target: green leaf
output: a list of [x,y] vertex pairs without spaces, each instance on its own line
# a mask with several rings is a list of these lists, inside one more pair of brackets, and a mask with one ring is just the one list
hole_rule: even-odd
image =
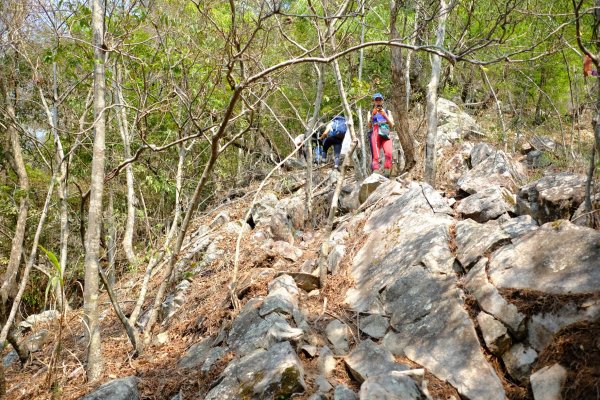
[[47,256],[55,268],[57,273],[58,273],[58,277],[62,275],[62,269],[60,264],[55,254],[51,251],[46,249],[43,246],[39,245],[38,246]]

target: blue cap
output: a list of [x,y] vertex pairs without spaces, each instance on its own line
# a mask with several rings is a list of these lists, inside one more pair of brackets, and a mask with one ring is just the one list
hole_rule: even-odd
[[377,99],[378,98],[382,98],[380,99],[384,100],[384,96],[380,93],[375,93],[373,96],[373,100]]

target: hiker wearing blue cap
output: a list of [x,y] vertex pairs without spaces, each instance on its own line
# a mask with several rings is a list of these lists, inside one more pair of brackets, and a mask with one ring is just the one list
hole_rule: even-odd
[[390,132],[394,125],[394,121],[391,112],[383,107],[384,96],[380,93],[373,94],[373,107],[368,117],[368,128],[370,132],[370,141],[372,153],[372,170],[377,172],[380,168],[379,159],[380,149],[383,149],[385,157],[384,166],[384,175],[389,177],[392,166],[393,142],[391,139]]

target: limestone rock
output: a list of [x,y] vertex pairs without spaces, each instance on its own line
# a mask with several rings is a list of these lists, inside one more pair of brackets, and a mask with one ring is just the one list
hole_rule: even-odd
[[329,254],[327,259],[328,269],[332,275],[337,275],[339,266],[340,265],[346,252],[346,246],[339,244],[340,245],[335,245]]
[[259,311],[263,300],[259,298],[255,298],[248,301],[234,321],[227,340],[229,347],[238,355],[245,355],[257,349],[268,349],[274,343],[283,340],[293,339],[298,340],[303,334],[302,330],[291,327],[284,317],[276,313],[272,313],[263,318],[260,316]]
[[326,377],[330,377],[335,369],[336,365],[336,361],[332,352],[327,346],[325,346],[319,350],[318,366],[320,373]]
[[294,262],[298,260],[303,255],[303,251],[287,242],[283,241],[266,241],[262,247],[268,254],[274,257],[277,256],[287,259]]
[[292,223],[288,216],[286,212],[282,210],[276,209],[273,213],[270,220],[269,225],[269,231],[272,238],[276,241],[281,241],[286,242],[290,244],[294,244],[294,240],[293,229]]
[[414,381],[406,376],[397,376],[393,374],[386,374],[369,377],[361,386],[360,397],[361,400],[377,399],[380,400],[426,400],[427,398]]
[[484,224],[480,224],[470,219],[459,221],[456,225],[456,232],[457,258],[463,267],[468,270],[486,253],[509,241],[510,236],[503,231],[497,221],[490,221]]
[[271,217],[278,202],[278,199],[276,195],[272,193],[269,193],[260,198],[253,206],[251,212],[251,216],[253,221],[255,225],[267,225],[270,221]]
[[428,269],[445,274],[454,273],[452,268],[454,263],[454,258],[449,247],[450,236],[449,229],[454,220],[446,214],[431,214],[419,215],[418,220],[413,213],[394,221],[396,226],[379,229],[371,233],[355,257],[351,270],[356,286],[347,292],[345,301],[349,304],[354,311],[376,314],[387,314],[383,308],[379,294],[385,287],[399,279],[404,267],[421,263]]
[[527,326],[528,340],[529,344],[539,352],[543,351],[553,340],[556,333],[563,328],[567,326],[584,320],[593,321],[600,318],[600,298],[595,298],[578,305],[571,302],[563,305],[559,308],[555,309],[550,312],[541,312],[533,315],[529,318]]
[[501,229],[513,239],[517,238],[525,234],[538,228],[538,224],[531,216],[527,215],[523,215],[515,218],[511,218],[506,221],[500,222]]
[[282,342],[274,345],[267,350],[258,349],[239,359],[232,360],[221,374],[219,383],[209,391],[204,400],[231,400],[243,398],[289,398],[295,393],[301,393],[305,391],[304,372],[301,363],[289,342]]
[[473,134],[479,136],[482,134],[481,129],[474,119],[468,114],[460,109],[456,104],[449,100],[442,98],[438,98],[437,103],[438,126],[437,129],[436,143],[439,147],[448,146],[459,139],[468,137]]
[[382,175],[373,173],[364,180],[361,184],[359,192],[359,201],[361,204],[365,202],[371,193],[372,193],[382,184],[388,181],[388,179]]
[[537,181],[535,181],[520,188],[517,195],[517,213],[530,215],[541,224],[561,219],[570,219],[578,207],[584,201],[586,176],[564,172],[545,176]]
[[506,189],[498,186],[491,186],[477,193],[473,194],[462,200],[456,210],[464,218],[469,218],[477,222],[483,223],[487,221],[492,220],[507,212],[514,213],[516,201],[513,194]]
[[521,343],[518,343],[513,346],[505,353],[503,354],[502,358],[508,371],[511,376],[522,384],[526,384],[529,378],[529,374],[538,355],[535,350]]
[[477,320],[487,347],[494,355],[501,356],[510,346],[511,340],[506,327],[492,316],[484,312],[480,312],[477,317]]
[[491,155],[497,150],[485,142],[481,142],[474,145],[470,152],[470,159],[472,168],[477,166],[484,160]]
[[[287,271],[279,273],[291,276],[295,281],[298,288],[302,289],[307,292],[311,292],[313,290],[318,289],[319,285],[319,280],[318,276],[312,275],[311,273],[301,272],[294,272]],[[310,270],[312,271],[312,264],[311,262]]]
[[480,162],[459,179],[457,183],[462,191],[472,194],[480,192],[492,186],[501,186],[515,192],[520,182],[525,181],[525,169],[523,165],[514,161],[502,151],[496,151]]
[[17,325],[21,328],[26,328],[24,329],[30,328],[37,324],[42,323],[49,322],[54,320],[60,317],[60,312],[56,310],[46,310],[41,313],[37,314],[30,315],[24,320]]
[[384,337],[389,327],[389,319],[377,314],[372,314],[360,320],[360,330],[364,333],[375,339],[379,339]]
[[559,364],[553,364],[555,365],[545,367],[532,374],[530,378],[534,400],[563,400],[561,393],[567,378],[567,370]]
[[597,292],[600,285],[600,272],[598,261],[600,257],[600,232],[587,228],[577,226],[567,221],[558,221],[552,223],[548,223],[536,230],[524,236],[514,244],[503,247],[492,255],[489,266],[489,277],[496,287],[510,289],[530,289],[552,294],[586,293]]
[[333,320],[326,326],[326,334],[329,341],[333,346],[333,350],[335,354],[342,355],[347,353],[349,349],[348,334],[348,329],[346,325],[338,320]]
[[342,384],[343,385],[338,385],[335,387],[333,400],[358,400],[358,398],[357,394],[348,387]]
[[393,371],[404,371],[410,369],[408,366],[396,363],[391,352],[367,339],[363,341],[357,346],[352,351],[344,360],[352,375],[360,382],[367,380],[367,378],[386,374]]
[[464,279],[464,287],[474,296],[482,310],[504,323],[511,331],[514,335],[521,336],[524,332],[525,326],[524,322],[525,316],[519,312],[515,306],[507,302],[500,294],[494,285],[490,283],[487,277],[485,269],[488,262],[487,258],[482,258],[469,272]]
[[79,399],[81,400],[137,400],[140,398],[139,393],[137,388],[138,378],[134,376],[118,379],[104,384],[93,392]]

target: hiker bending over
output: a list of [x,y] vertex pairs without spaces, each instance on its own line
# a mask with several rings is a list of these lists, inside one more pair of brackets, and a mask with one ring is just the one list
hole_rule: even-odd
[[389,176],[392,166],[393,142],[391,139],[390,131],[394,125],[394,121],[391,112],[383,107],[383,95],[377,92],[373,97],[373,107],[368,117],[368,128],[370,132],[370,142],[372,154],[372,170],[376,171],[380,169],[379,159],[381,147],[383,149],[385,157],[384,166],[384,175]]
[[339,170],[340,162],[340,157],[343,139],[344,139],[347,129],[346,120],[344,116],[336,116],[327,126],[324,132],[319,139],[324,140],[322,152],[322,162],[325,163],[326,161],[328,149],[333,146],[334,156],[334,168]]

